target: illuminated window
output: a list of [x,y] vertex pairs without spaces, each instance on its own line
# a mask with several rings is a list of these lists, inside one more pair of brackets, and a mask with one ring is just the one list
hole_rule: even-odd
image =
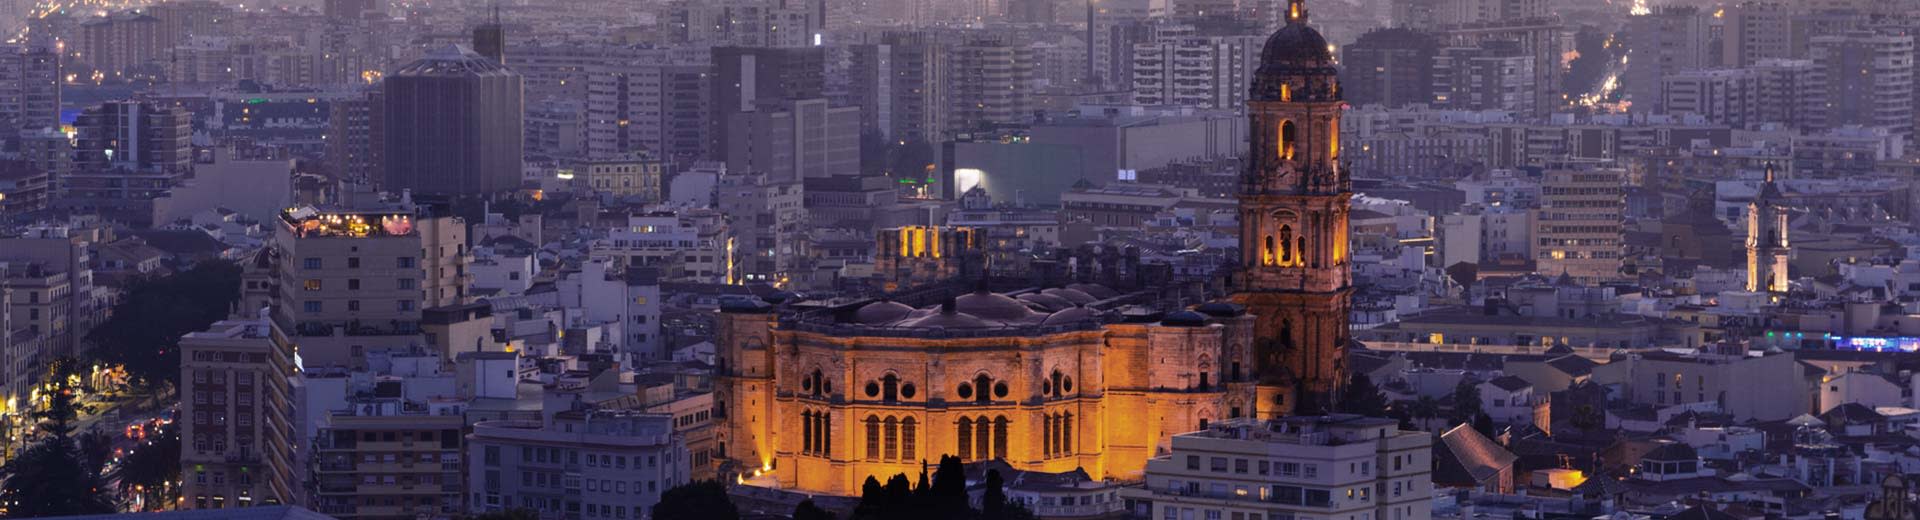
[[309,279],[304,281],[303,286],[304,290],[309,291],[318,291],[322,290],[323,285],[321,280],[315,279]]
[[1280,128],[1280,138],[1278,144],[1278,151],[1279,157],[1283,160],[1293,160],[1295,157],[1295,146],[1297,135],[1296,125],[1291,121],[1282,121]]
[[1428,342],[1432,344],[1441,344],[1445,343],[1445,338],[1443,333],[1436,332],[1429,335]]

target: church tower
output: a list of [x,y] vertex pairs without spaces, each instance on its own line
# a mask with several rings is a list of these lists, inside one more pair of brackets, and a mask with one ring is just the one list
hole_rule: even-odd
[[1788,241],[1787,216],[1780,206],[1782,196],[1776,185],[1776,170],[1770,163],[1766,169],[1763,183],[1748,207],[1747,237],[1747,292],[1784,293],[1788,291],[1788,260],[1791,249]]
[[1261,417],[1277,417],[1300,411],[1325,410],[1344,381],[1351,292],[1347,235],[1351,192],[1349,178],[1340,165],[1339,123],[1343,106],[1335,63],[1326,40],[1310,26],[1304,0],[1290,0],[1284,26],[1267,39],[1249,96],[1250,156],[1240,182],[1241,256],[1235,298],[1257,319],[1253,352],[1258,403],[1254,408]]

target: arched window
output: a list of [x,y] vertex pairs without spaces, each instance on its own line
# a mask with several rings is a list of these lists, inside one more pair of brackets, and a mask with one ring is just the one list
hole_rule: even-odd
[[866,433],[866,458],[871,461],[880,458],[881,454],[879,443],[880,437],[880,422],[878,418],[870,415],[865,421]]
[[830,415],[826,412],[821,412],[817,414],[817,419],[819,423],[819,446],[815,453],[822,457],[831,457],[831,439],[832,431]]
[[803,454],[811,454],[814,443],[814,438],[815,434],[814,430],[813,413],[804,410],[801,415],[803,434],[801,450]]
[[1073,418],[1071,413],[1062,415],[1059,428],[1062,432],[1059,450],[1058,451],[1063,454],[1073,454],[1072,439],[1073,434],[1072,421]]
[[992,451],[991,438],[991,421],[986,417],[980,417],[975,423],[974,439],[975,443],[975,454],[976,458],[984,460],[991,456]]
[[1203,370],[1204,371],[1199,372],[1199,376],[1198,389],[1202,391],[1208,391],[1210,388],[1209,374]]
[[990,403],[992,399],[989,389],[993,387],[990,384],[991,378],[985,374],[981,374],[976,377],[974,381],[975,397],[977,403]]
[[1285,266],[1293,264],[1292,252],[1289,248],[1289,244],[1292,240],[1293,236],[1293,231],[1290,225],[1282,225],[1280,229],[1279,265]]
[[973,421],[969,418],[964,417],[959,420],[956,433],[957,445],[957,456],[963,460],[972,460],[973,457],[971,449],[973,445],[972,439],[973,427]]
[[[1295,254],[1298,258],[1296,264],[1305,264],[1308,257],[1307,250],[1307,244],[1303,236],[1296,238],[1296,245]],[[1313,263],[1312,267],[1319,267],[1317,259]]]
[[1296,126],[1292,121],[1288,120],[1282,122],[1280,126],[1280,137],[1278,145],[1278,154],[1281,159],[1290,161],[1294,160],[1295,156],[1297,133]]
[[900,459],[907,461],[912,461],[916,460],[915,446],[916,442],[916,420],[910,416],[901,420],[901,434]]
[[894,374],[888,374],[882,378],[882,399],[887,402],[891,402],[896,401],[898,396],[899,380]]
[[1054,454],[1054,431],[1055,425],[1053,416],[1043,414],[1043,456],[1050,459]]
[[998,459],[1005,460],[1008,456],[1009,420],[1004,416],[999,416],[994,423],[994,457]]
[[1271,235],[1264,236],[1264,245],[1262,253],[1262,265],[1273,265],[1277,262],[1275,238]]
[[888,417],[884,422],[884,445],[883,458],[886,460],[896,460],[898,456],[899,433],[897,420],[893,417]]

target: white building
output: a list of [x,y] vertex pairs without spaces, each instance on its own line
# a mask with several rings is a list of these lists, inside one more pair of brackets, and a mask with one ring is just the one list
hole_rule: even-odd
[[1205,430],[1172,437],[1170,453],[1147,462],[1145,487],[1124,489],[1121,495],[1133,503],[1133,514],[1156,519],[1299,518],[1405,520],[1431,517],[1432,500],[1432,438],[1428,433],[1401,431],[1391,419],[1338,415],[1289,417],[1268,422],[1237,418]]

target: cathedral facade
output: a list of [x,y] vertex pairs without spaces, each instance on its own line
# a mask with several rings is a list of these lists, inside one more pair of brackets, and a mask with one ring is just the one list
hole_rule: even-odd
[[[1268,39],[1249,103],[1254,155],[1243,175],[1241,191],[1242,259],[1232,284],[1234,303],[1212,302],[1184,309],[1187,299],[1139,275],[1137,264],[1093,258],[1077,261],[1067,283],[1042,282],[1000,291],[950,286],[896,287],[888,298],[821,302],[738,300],[724,304],[717,323],[717,418],[725,425],[718,441],[734,473],[791,490],[856,495],[866,479],[918,474],[925,464],[950,454],[968,461],[1001,460],[1020,470],[1060,472],[1082,469],[1095,479],[1139,480],[1149,459],[1166,454],[1172,435],[1206,428],[1211,420],[1287,415],[1306,402],[1329,399],[1342,379],[1351,293],[1346,237],[1350,189],[1338,162],[1340,98],[1336,71],[1324,38],[1308,25],[1304,3],[1292,0],[1287,25]],[[880,254],[888,272],[913,273],[953,271],[969,242],[967,229],[883,232]]]

